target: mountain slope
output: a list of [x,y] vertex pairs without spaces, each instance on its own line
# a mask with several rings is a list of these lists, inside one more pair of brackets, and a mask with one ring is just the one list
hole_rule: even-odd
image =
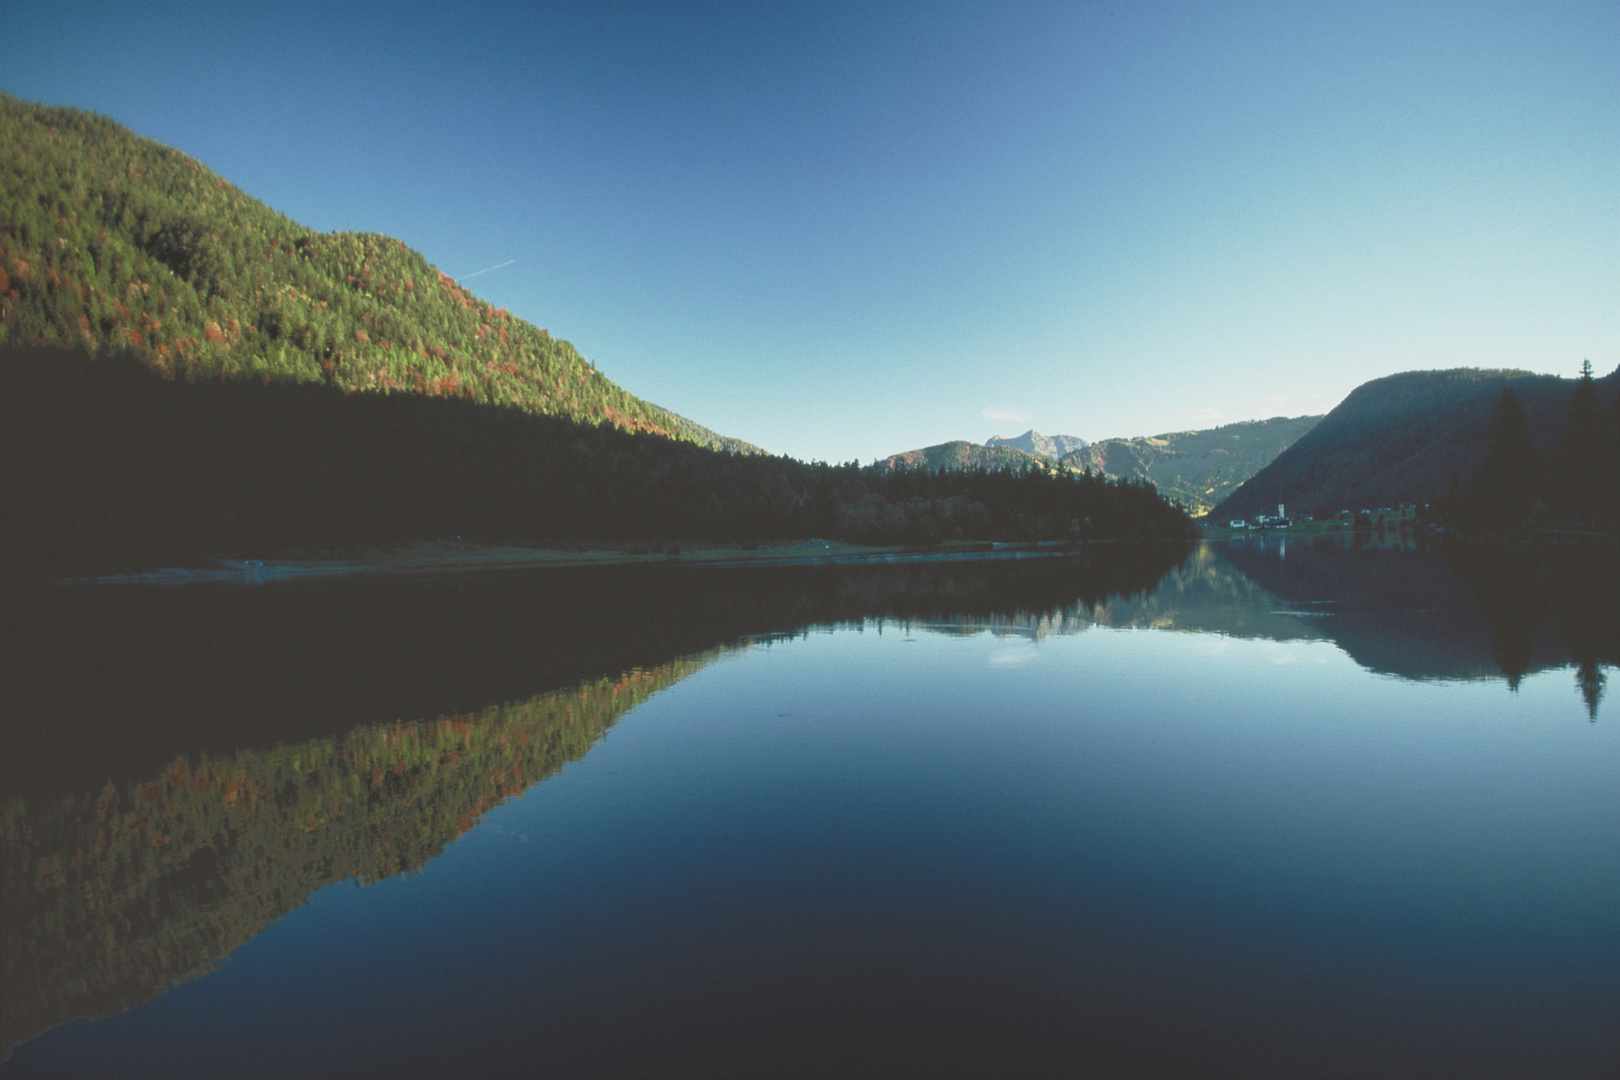
[[1061,463],[1072,468],[1085,468],[1112,477],[1153,482],[1163,496],[1179,502],[1191,512],[1200,515],[1269,463],[1322,420],[1318,415],[1233,423],[1212,429],[1166,433],[1158,436],[1100,440],[1065,456]]
[[[1543,448],[1554,446],[1560,435],[1576,380],[1512,370],[1455,369],[1403,373],[1363,383],[1313,428],[1213,510],[1217,518],[1246,517],[1281,502],[1317,514],[1434,499],[1444,495],[1454,477],[1466,485],[1485,455],[1490,414],[1503,389],[1511,387],[1526,411],[1534,441]],[[1613,401],[1618,372],[1598,381],[1605,401]]]
[[980,446],[974,443],[958,440],[890,456],[875,463],[878,470],[911,469],[926,469],[931,471],[1004,470],[1021,472],[1037,465],[1042,459],[1020,450],[998,445]]
[[603,376],[569,344],[481,300],[398,240],[374,234],[313,232],[249,197],[190,157],[92,113],[31,104],[0,93],[0,343],[51,342],[135,351],[160,373],[173,378],[252,378],[326,383],[345,391],[400,392],[462,398],[590,424],[606,424],[735,451],[757,450],[633,396]]
[[1108,478],[1152,483],[1164,498],[1178,502],[1195,516],[1206,511],[1275,458],[1321,419],[1318,415],[1235,423],[1208,430],[1175,432],[1146,437],[1105,439],[1092,444],[1073,436],[1047,436],[1033,430],[1015,438],[992,437],[983,447],[960,440],[894,455],[876,462],[876,469],[917,468],[954,471],[973,469],[1024,471],[1041,461],[1067,472],[1089,471]]

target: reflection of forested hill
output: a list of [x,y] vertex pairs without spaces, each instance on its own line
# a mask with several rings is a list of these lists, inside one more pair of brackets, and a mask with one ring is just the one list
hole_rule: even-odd
[[463,715],[424,723],[365,726],[346,735],[192,763],[180,757],[153,779],[33,804],[7,800],[0,843],[0,882],[5,908],[0,1044],[5,1049],[66,1019],[119,1012],[206,971],[318,889],[349,878],[372,881],[420,867],[464,831],[490,806],[523,790],[585,753],[621,714],[709,662],[707,654]]
[[[283,584],[254,589],[53,588],[16,593],[4,608],[7,741],[0,866],[6,924],[0,1045],[7,1047],[65,1019],[119,1011],[200,974],[322,886],[351,878],[371,881],[420,866],[468,828],[483,811],[582,755],[624,712],[701,667],[731,642],[865,618],[925,621],[951,616],[1018,618],[1147,591],[1189,551],[1183,545],[1098,545],[1076,555],[1006,561],[748,568],[618,567],[412,580],[374,578]],[[401,723],[394,718],[436,714],[439,720]]]
[[1507,677],[1511,683],[1526,673],[1571,664],[1617,663],[1614,626],[1615,564],[1612,548],[1565,547],[1547,550],[1420,549],[1410,544],[1360,545],[1334,537],[1303,541],[1267,537],[1263,541],[1222,545],[1218,555],[1256,583],[1297,609],[1319,612],[1315,622],[1321,632],[1366,668],[1411,679]]
[[1468,590],[1438,552],[1419,553],[1394,547],[1355,549],[1337,543],[1272,542],[1222,545],[1218,556],[1285,602],[1311,612],[1323,636],[1335,642],[1365,668],[1407,678],[1482,678],[1498,674],[1492,658],[1490,629],[1478,613]]
[[749,636],[791,633],[807,625],[874,617],[910,619],[1051,609],[1151,587],[1190,550],[1175,544],[1133,546],[1089,545],[1078,554],[1010,561],[726,569],[651,565],[419,578],[368,577],[287,582],[255,588],[52,587],[9,592],[0,608],[0,714],[6,718],[6,755],[0,755],[0,788],[10,794],[66,794],[153,775],[177,755],[219,754],[337,735],[356,726],[464,712],[640,667],[649,668]]
[[1,1038],[8,1044],[76,1014],[114,1012],[205,970],[322,885],[350,878],[372,880],[420,865],[466,829],[484,809],[577,758],[623,713],[739,641],[876,617],[953,632],[1074,633],[1091,626],[1161,628],[1268,639],[1330,639],[1364,667],[1409,678],[1517,676],[1573,660],[1593,711],[1603,686],[1599,664],[1618,663],[1614,548],[1531,551],[1464,548],[1452,554],[1267,538],[1244,545],[1091,545],[1076,555],[1006,561],[755,567],[635,566],[428,578],[323,579],[250,588],[49,588],[8,593],[0,610],[6,743],[0,863],[5,925]]

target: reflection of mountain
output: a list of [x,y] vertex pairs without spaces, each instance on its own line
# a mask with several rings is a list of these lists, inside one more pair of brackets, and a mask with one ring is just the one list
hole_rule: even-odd
[[132,1007],[172,985],[200,975],[326,884],[354,878],[369,882],[418,868],[471,826],[480,813],[583,755],[624,712],[708,663],[710,653],[658,667],[433,722],[362,727],[346,735],[192,763],[179,757],[155,779],[33,805],[11,799],[4,808],[0,871],[5,907],[0,1045],[7,1048],[56,1024],[83,1015],[106,1015]]
[[1243,638],[1263,638],[1281,641],[1322,637],[1315,623],[1287,610],[1283,602],[1219,558],[1207,546],[1199,549],[1179,570],[1171,575],[1151,595],[1112,600],[1098,609],[1097,624],[1119,628],[1163,628],[1223,634]]
[[1110,596],[1092,603],[1075,603],[1046,610],[979,616],[965,614],[933,622],[931,628],[947,632],[969,633],[984,630],[1039,639],[1049,635],[1081,632],[1090,627],[1161,629],[1225,634],[1237,637],[1282,640],[1322,637],[1312,622],[1283,609],[1287,606],[1203,546],[1195,550],[1179,568],[1166,575],[1154,589]]

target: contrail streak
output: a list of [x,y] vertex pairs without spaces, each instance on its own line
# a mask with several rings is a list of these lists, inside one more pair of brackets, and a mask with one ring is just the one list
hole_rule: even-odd
[[511,259],[504,262],[469,274],[462,277],[456,280],[464,281],[480,275],[506,266],[516,262],[516,259]]

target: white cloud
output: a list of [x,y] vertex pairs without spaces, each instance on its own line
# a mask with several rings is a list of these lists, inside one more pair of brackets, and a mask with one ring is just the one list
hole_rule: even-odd
[[1015,410],[991,407],[983,410],[982,414],[985,418],[996,421],[1009,422],[1025,422],[1031,420],[1031,415],[1026,413]]

